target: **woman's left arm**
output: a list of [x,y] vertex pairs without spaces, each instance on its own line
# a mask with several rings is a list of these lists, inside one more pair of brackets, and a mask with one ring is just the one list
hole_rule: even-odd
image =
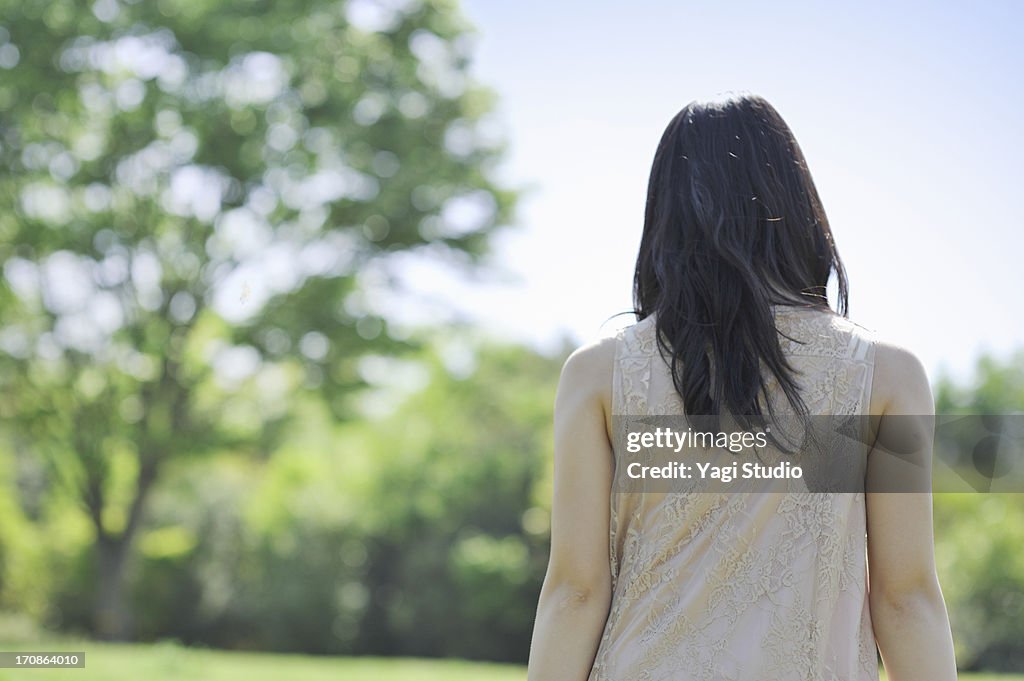
[[554,477],[551,524],[551,551],[546,575],[540,595],[529,658],[528,681],[587,681],[608,615],[611,599],[611,578],[609,558],[609,506],[614,463],[607,429],[614,338],[579,349],[569,357],[562,370],[554,409]]

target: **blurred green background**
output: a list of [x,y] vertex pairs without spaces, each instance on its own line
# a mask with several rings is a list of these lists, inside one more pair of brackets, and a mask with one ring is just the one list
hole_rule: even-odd
[[[303,673],[304,678],[522,678],[522,667],[261,656],[188,650],[182,646],[315,655],[454,658],[524,663],[548,544],[551,411],[559,369],[572,343],[550,355],[495,340],[469,325],[412,328],[393,324],[371,304],[406,257],[427,258],[469,275],[487,267],[488,244],[498,229],[514,225],[517,190],[494,180],[504,147],[475,126],[494,106],[494,93],[466,76],[468,26],[452,1],[410,3],[363,31],[340,2],[171,0],[30,3],[0,0],[0,568],[0,648],[25,650],[45,644],[91,651],[89,672],[0,672],[0,679],[85,678],[257,678]],[[936,496],[937,554],[963,669],[1024,670],[1024,496],[965,494]],[[1024,353],[1005,362],[983,357],[972,380],[936,384],[940,413],[1005,413],[1024,405]]]

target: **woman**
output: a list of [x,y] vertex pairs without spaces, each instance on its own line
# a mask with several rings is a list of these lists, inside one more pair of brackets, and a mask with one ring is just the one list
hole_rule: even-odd
[[[621,418],[661,415],[733,415],[748,425],[783,413],[807,416],[871,415],[864,478],[886,478],[885,439],[910,441],[925,473],[930,475],[932,396],[925,372],[913,353],[879,340],[846,319],[847,280],[821,203],[799,147],[780,115],[761,97],[741,96],[715,102],[691,103],[676,115],[661,138],[650,177],[644,228],[634,281],[636,323],[610,338],[577,350],[564,365],[555,405],[555,467],[550,559],[540,598],[529,661],[529,681],[622,681],[670,679],[878,680],[878,651],[891,681],[942,681],[956,678],[951,631],[935,570],[930,491],[893,494],[864,490],[840,492],[659,494],[612,490],[623,459]],[[838,279],[836,312],[828,305],[827,286],[833,272]]]

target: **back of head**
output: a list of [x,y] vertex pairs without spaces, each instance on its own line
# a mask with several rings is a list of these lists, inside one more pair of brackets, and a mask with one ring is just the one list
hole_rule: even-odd
[[781,350],[774,323],[773,305],[794,305],[830,309],[826,290],[831,273],[838,275],[838,313],[847,314],[847,280],[817,191],[795,137],[776,110],[761,97],[744,95],[688,104],[670,122],[659,143],[650,176],[643,235],[634,279],[634,307],[639,320],[655,314],[660,347],[671,364],[674,383],[690,415],[761,416],[767,399],[763,369],[773,374],[797,411],[805,411],[793,373]]

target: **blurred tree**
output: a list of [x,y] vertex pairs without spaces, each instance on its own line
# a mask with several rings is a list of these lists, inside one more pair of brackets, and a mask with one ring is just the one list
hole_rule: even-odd
[[1024,349],[1002,361],[990,355],[983,355],[977,360],[974,375],[971,380],[959,383],[947,376],[942,376],[936,383],[936,410],[938,414],[959,414],[992,415],[1021,414],[1024,410]]
[[[432,361],[429,385],[380,422],[385,426],[368,452],[376,468],[363,519],[368,524],[365,569],[360,581],[366,597],[355,648],[359,653],[441,656],[525,662],[539,592],[548,556],[548,517],[553,437],[552,409],[561,365],[569,350],[552,359],[515,346],[484,345],[477,350],[457,343],[442,355],[447,361]],[[360,456],[350,451],[349,460],[356,463]]]
[[[200,645],[314,653],[449,656],[525,662],[534,613],[547,559],[552,437],[551,409],[562,359],[542,356],[527,349],[477,342],[446,329],[432,334],[448,338],[402,358],[367,357],[359,363],[371,386],[363,402],[367,418],[338,424],[313,395],[301,400],[287,435],[268,462],[226,453],[169,470],[151,499],[149,521],[140,536],[140,575],[132,584],[140,595],[137,635],[147,640],[170,638]],[[72,587],[59,604],[72,627],[80,597]]]
[[396,255],[409,252],[468,266],[479,264],[492,229],[511,220],[515,195],[490,179],[503,148],[488,117],[494,96],[468,77],[471,29],[448,0],[382,2],[323,0],[216,2],[212,0],[57,0],[45,3],[0,0],[0,320],[0,413],[15,451],[48,462],[48,480],[77,495],[95,530],[96,572],[94,634],[111,639],[130,636],[132,621],[125,574],[149,494],[169,461],[225,448],[266,454],[289,413],[288,394],[297,388],[318,391],[339,419],[350,416],[360,356],[400,352],[408,344],[389,327],[374,299],[393,278]]
[[[1024,668],[1024,557],[1020,550],[1024,537],[1024,493],[989,493],[983,489],[978,493],[936,494],[935,501],[936,554],[941,582],[948,606],[960,668],[966,671],[990,670],[1019,671]],[[964,461],[971,462],[979,431],[978,419],[1000,434],[1002,456],[1016,457],[1012,465],[1021,465],[1020,454],[1024,447],[1024,351],[1019,351],[1003,361],[989,355],[979,358],[972,379],[960,382],[944,375],[936,384],[936,410],[939,415],[970,415],[972,427],[967,429],[968,441],[957,437],[958,433],[945,430],[937,432],[936,447],[961,454]]]

